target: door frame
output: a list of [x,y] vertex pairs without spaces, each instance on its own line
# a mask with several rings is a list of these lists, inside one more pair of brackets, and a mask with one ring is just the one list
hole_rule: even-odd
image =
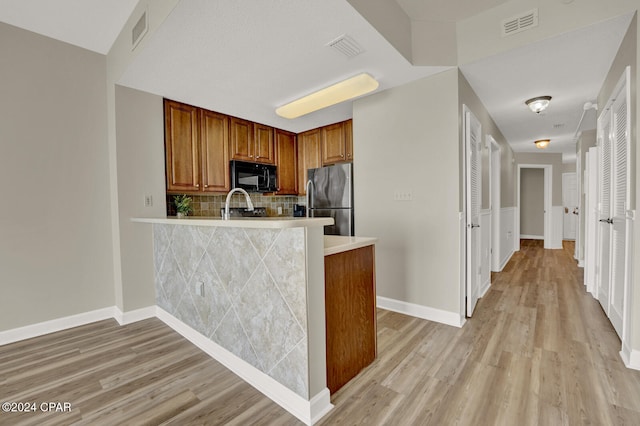
[[[568,206],[564,206],[565,189],[566,181],[565,179],[569,176],[573,175],[576,183],[576,193],[577,191],[576,206],[574,206],[579,208],[579,195],[578,172],[566,172],[562,174],[562,199],[563,209]],[[574,252],[574,257],[577,261],[577,248],[578,244],[579,224],[577,216],[574,220],[576,220],[576,226],[574,239],[576,248]],[[563,233],[562,237],[565,241],[564,216],[564,212],[563,214]]]
[[500,272],[500,225],[501,203],[501,149],[499,145],[492,136],[488,134],[485,137],[489,154],[489,190],[490,216],[491,214],[490,227],[491,271],[496,272]]
[[549,164],[517,164],[517,182],[516,186],[517,194],[517,202],[515,220],[515,227],[516,237],[514,240],[515,251],[520,251],[520,218],[521,196],[521,169],[544,169],[544,248],[548,249],[552,248],[551,243],[551,230],[552,192],[552,178],[553,166]]

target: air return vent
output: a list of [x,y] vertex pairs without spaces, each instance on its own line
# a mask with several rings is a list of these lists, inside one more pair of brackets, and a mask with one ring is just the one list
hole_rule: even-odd
[[529,29],[538,26],[538,9],[534,9],[529,11],[513,17],[505,19],[501,22],[501,29],[503,37],[518,33]]
[[142,39],[146,33],[148,29],[147,13],[145,9],[145,11],[135,25],[132,30],[132,51]]
[[332,48],[349,58],[352,58],[364,52],[364,50],[354,39],[347,35],[343,35],[328,43],[327,46]]

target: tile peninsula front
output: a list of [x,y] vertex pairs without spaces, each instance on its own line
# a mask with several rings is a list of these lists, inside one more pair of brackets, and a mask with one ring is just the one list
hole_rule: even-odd
[[324,317],[324,245],[323,226],[333,222],[331,218],[305,218],[285,219],[279,218],[222,220],[218,218],[202,218],[185,219],[160,218],[132,220],[153,224],[153,235],[156,301],[158,307],[225,350],[276,381],[307,402],[326,392],[325,328]]

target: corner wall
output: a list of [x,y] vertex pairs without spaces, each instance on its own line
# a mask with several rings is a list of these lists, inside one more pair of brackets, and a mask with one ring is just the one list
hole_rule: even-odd
[[[120,249],[122,274],[123,312],[155,305],[152,235],[150,227],[131,222],[131,217],[164,217],[166,213],[164,146],[163,100],[159,96],[116,85],[116,126],[119,218],[120,230]],[[153,206],[145,206],[144,198],[146,194],[152,196]]]
[[12,329],[112,306],[114,302],[109,187],[109,167],[106,135],[105,56],[4,24],[0,22],[0,94],[0,179],[5,182],[0,220],[0,267],[3,294],[0,298],[0,331]]
[[[453,69],[355,101],[353,115],[354,151],[355,219],[357,235],[377,237],[376,252],[377,296],[433,309],[456,319],[460,314],[460,242],[458,193],[459,188],[458,85],[458,69]],[[395,201],[395,191],[412,191],[412,201]]]

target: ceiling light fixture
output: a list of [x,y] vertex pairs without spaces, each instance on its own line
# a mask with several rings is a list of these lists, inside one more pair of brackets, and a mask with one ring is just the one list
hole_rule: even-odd
[[540,96],[528,100],[524,103],[531,109],[532,112],[539,113],[547,108],[552,98],[551,96]]
[[549,145],[550,141],[549,139],[544,139],[540,140],[536,140],[534,143],[538,149],[544,149]]
[[304,115],[374,91],[380,84],[370,75],[366,73],[362,73],[310,94],[291,102],[276,109],[275,113],[282,117],[290,119],[296,118]]

